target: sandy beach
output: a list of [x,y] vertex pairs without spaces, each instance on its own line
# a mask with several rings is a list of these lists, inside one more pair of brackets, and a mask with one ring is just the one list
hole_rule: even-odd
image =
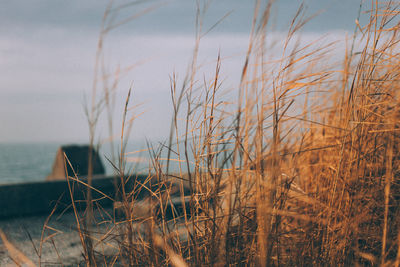
[[[76,227],[76,220],[73,213],[68,212],[64,214],[56,214],[51,218],[49,222],[43,238],[44,240],[42,248],[42,266],[76,266],[83,261],[81,242]],[[36,264],[39,260],[40,243],[41,243],[43,227],[48,216],[31,216],[29,217],[9,219],[0,221],[0,227],[6,235],[9,241],[19,250]],[[5,246],[0,240],[0,266],[16,266]],[[104,223],[93,226],[93,232],[96,232],[95,236],[100,236],[107,231],[107,227],[111,224]],[[110,251],[110,247],[106,247],[102,245],[98,245],[96,249],[100,249],[105,252]]]

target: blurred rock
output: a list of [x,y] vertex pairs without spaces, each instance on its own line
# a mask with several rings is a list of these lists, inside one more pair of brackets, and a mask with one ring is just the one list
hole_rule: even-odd
[[[85,177],[88,175],[89,163],[89,149],[90,149],[88,145],[67,145],[59,148],[56,155],[53,165],[52,172],[46,179],[49,180],[58,180],[66,178],[66,173],[71,177],[75,177],[75,173],[79,177]],[[105,170],[98,153],[93,147],[92,149],[92,157],[93,175],[105,175]],[[70,163],[64,159],[64,152],[67,157]]]

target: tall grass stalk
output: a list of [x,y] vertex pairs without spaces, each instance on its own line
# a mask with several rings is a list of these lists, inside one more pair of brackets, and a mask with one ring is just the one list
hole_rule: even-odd
[[[399,180],[399,83],[399,10],[395,3],[371,1],[373,9],[367,12],[370,17],[368,25],[357,25],[350,50],[346,44],[343,62],[335,62],[330,51],[335,44],[321,45],[321,39],[304,45],[300,40],[302,26],[307,22],[302,4],[291,22],[286,37],[282,42],[282,55],[278,59],[269,53],[268,40],[271,29],[268,25],[273,1],[263,4],[256,0],[253,25],[237,91],[238,101],[233,105],[223,97],[223,85],[220,75],[225,61],[219,52],[215,65],[215,71],[210,78],[199,79],[197,60],[203,34],[202,17],[209,4],[198,4],[196,36],[193,55],[187,74],[180,88],[176,74],[172,74],[170,87],[173,112],[170,134],[166,142],[157,148],[149,143],[150,165],[147,178],[143,181],[135,180],[135,174],[125,172],[125,148],[129,97],[126,102],[120,142],[119,163],[114,165],[119,178],[119,206],[122,210],[122,217],[112,217],[113,226],[95,243],[111,242],[115,249],[111,255],[103,255],[104,264],[138,265],[209,266],[243,265],[247,266],[339,266],[366,265],[399,266],[400,259]],[[93,256],[97,253],[88,227],[91,219],[87,216],[85,228],[80,231],[87,266],[93,266],[100,261]],[[112,107],[109,100],[93,101],[89,119],[92,146],[99,107]],[[128,179],[134,182],[134,187],[124,190]],[[88,206],[92,207],[88,179]],[[113,10],[112,1],[106,12]],[[95,82],[93,96],[97,100]],[[176,163],[177,169],[170,167]]]

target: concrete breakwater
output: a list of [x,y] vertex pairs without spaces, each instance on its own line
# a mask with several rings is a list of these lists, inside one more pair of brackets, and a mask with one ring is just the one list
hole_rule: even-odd
[[[49,181],[14,184],[0,185],[0,219],[6,219],[16,217],[21,217],[33,215],[42,215],[49,214],[55,207],[57,212],[62,212],[66,210],[72,211],[71,204],[72,203],[70,191],[66,180],[58,180],[54,181]],[[97,202],[104,207],[112,206],[113,201],[103,195],[106,195],[113,199],[116,193],[114,182],[114,177],[96,177],[92,182],[92,187],[101,192],[102,194],[92,189],[93,200],[94,198]],[[70,181],[72,195],[78,209],[85,208],[85,196],[87,189],[87,185],[71,180]],[[147,176],[138,175],[130,178],[125,186],[127,191],[132,187],[135,180],[145,181]],[[80,181],[87,183],[86,178]],[[139,199],[144,196],[138,196]]]

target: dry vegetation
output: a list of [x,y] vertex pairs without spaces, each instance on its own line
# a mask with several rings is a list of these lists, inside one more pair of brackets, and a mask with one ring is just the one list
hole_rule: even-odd
[[[198,49],[201,42],[201,7],[199,11],[197,39],[190,70],[180,90],[175,78],[171,78],[171,92],[174,114],[169,141],[157,149],[150,147],[151,165],[147,181],[136,181],[133,189],[125,191],[124,187],[119,187],[117,216],[105,214],[104,222],[111,222],[104,233],[98,237],[86,231],[89,225],[94,224],[92,231],[97,227],[92,218],[77,218],[87,266],[101,265],[136,266],[140,265],[203,266],[247,265],[252,266],[345,266],[364,265],[400,266],[399,171],[400,156],[399,143],[399,66],[398,6],[393,3],[379,3],[372,0],[373,10],[364,14],[370,17],[368,25],[356,27],[357,34],[346,48],[340,71],[337,62],[333,69],[327,66],[326,53],[330,46],[321,47],[317,41],[304,46],[297,42],[298,32],[303,24],[301,8],[292,22],[285,41],[282,57],[271,62],[266,43],[270,6],[256,7],[253,28],[238,90],[238,98],[234,106],[218,98],[224,85],[220,81],[219,71],[222,63],[218,57],[213,79],[200,84],[196,78]],[[115,163],[120,185],[136,177],[125,173],[123,158],[127,134],[122,133],[119,165]],[[177,162],[179,171],[171,172],[170,164]],[[163,149],[168,151],[167,160],[159,158]],[[137,197],[140,190],[149,196],[141,200]],[[106,88],[105,95],[111,94],[114,89]],[[129,123],[124,123],[122,132],[129,127]]]

